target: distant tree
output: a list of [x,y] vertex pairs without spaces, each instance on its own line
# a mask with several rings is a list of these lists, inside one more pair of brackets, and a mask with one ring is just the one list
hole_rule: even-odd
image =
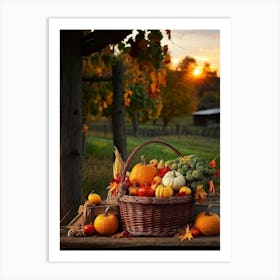
[[212,69],[211,64],[206,62],[203,66],[201,70],[199,75],[194,75],[194,71],[198,68],[197,61],[193,58],[189,56],[186,56],[179,65],[179,70],[182,71],[185,80],[190,86],[194,88],[198,103],[198,109],[204,108],[204,109],[216,107],[219,107],[220,83],[220,79],[217,75],[217,71]]
[[204,92],[202,97],[199,100],[198,109],[201,110],[209,109],[214,108],[219,108],[220,106],[220,93],[217,91],[208,91]]
[[216,70],[212,70],[211,67],[210,63],[205,62],[203,67],[202,76],[202,77],[206,78],[213,77],[217,77],[217,72]]
[[183,71],[181,72],[185,74],[184,75],[185,80],[188,80],[193,78],[193,74],[194,70],[197,66],[197,62],[196,61],[193,57],[187,56],[179,63],[178,68],[179,71]]
[[163,107],[161,111],[160,117],[163,121],[163,125],[166,126],[172,119],[176,117],[180,117],[191,113],[196,110],[197,104],[197,99],[195,95],[195,90],[192,85],[187,83],[184,77],[184,71],[176,71],[168,70],[167,73],[166,83],[166,87],[161,90],[160,94],[162,99]]
[[209,91],[216,92],[219,94],[220,90],[220,80],[218,76],[217,75],[217,71],[212,69],[210,63],[204,63],[201,73],[201,74],[194,79],[192,79],[192,81],[195,85],[197,91],[197,95],[199,99],[203,97],[204,93]]

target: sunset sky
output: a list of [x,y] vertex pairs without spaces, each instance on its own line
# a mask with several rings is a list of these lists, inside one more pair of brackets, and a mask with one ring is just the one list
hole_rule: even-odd
[[171,41],[165,36],[162,40],[162,45],[167,44],[169,48],[171,57],[171,61],[174,65],[179,62],[184,58],[188,56],[195,58],[199,66],[203,66],[205,62],[209,63],[217,72],[219,76],[220,64],[220,30],[171,30]]

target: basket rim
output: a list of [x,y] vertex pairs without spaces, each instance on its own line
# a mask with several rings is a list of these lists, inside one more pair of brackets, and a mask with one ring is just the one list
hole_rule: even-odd
[[167,198],[153,197],[146,197],[136,196],[124,195],[119,198],[119,202],[137,203],[140,204],[155,204],[162,205],[173,204],[186,203],[190,203],[195,201],[192,195],[184,196],[172,196]]

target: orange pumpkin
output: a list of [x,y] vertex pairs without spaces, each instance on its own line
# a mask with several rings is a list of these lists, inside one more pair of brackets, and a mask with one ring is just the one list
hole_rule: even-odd
[[192,191],[191,190],[189,187],[183,186],[179,189],[179,193],[185,193],[185,195],[190,195]]
[[104,213],[105,214],[98,214],[94,221],[94,227],[97,233],[101,235],[106,236],[111,235],[117,232],[119,227],[119,221],[117,217],[117,216],[108,213],[109,211],[109,207],[107,207]]
[[151,184],[151,182],[155,176],[157,172],[157,171],[156,167],[152,164],[146,164],[146,162],[144,158],[142,156],[143,163],[139,163],[137,164],[133,167],[129,176],[129,179],[132,184],[137,184],[137,186],[142,187],[146,186]]
[[210,211],[211,205],[209,205],[206,211],[198,214],[195,220],[194,226],[198,228],[203,235],[208,236],[214,236],[219,234],[220,232],[220,217],[215,213]]
[[129,187],[128,191],[129,189],[129,195],[133,196],[137,196],[137,194],[139,189],[140,188],[136,186],[133,186]]

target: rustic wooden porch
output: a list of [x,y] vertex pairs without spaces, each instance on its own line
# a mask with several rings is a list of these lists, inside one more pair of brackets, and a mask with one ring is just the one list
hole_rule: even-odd
[[86,237],[67,237],[67,228],[61,228],[60,235],[60,249],[63,250],[220,250],[220,236],[208,237],[201,236],[188,240],[181,241],[176,237],[127,237],[123,238],[105,237],[98,236]]

